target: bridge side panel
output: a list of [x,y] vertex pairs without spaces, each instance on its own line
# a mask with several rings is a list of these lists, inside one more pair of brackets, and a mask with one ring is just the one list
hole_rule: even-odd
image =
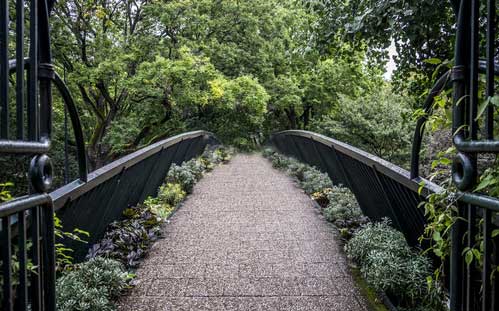
[[320,158],[322,162],[324,167],[324,171],[327,172],[330,178],[335,185],[342,185],[348,188],[348,181],[344,173],[344,169],[342,165],[339,161],[337,157],[335,149],[318,142],[315,142],[315,150],[317,154]]
[[354,148],[348,152],[342,152],[343,148],[349,148],[342,143],[340,150],[335,147],[336,142],[331,139],[331,145],[326,144],[327,138],[316,139],[312,137],[310,138],[300,132],[299,134],[287,133],[273,135],[272,142],[277,150],[287,155],[295,157],[305,163],[315,166],[328,174],[335,185],[341,184],[351,189],[365,215],[375,222],[387,217],[391,220],[393,226],[403,232],[409,244],[414,245],[420,244],[418,240],[423,232],[425,225],[424,211],[417,207],[422,199],[415,190],[407,186],[400,180],[396,180],[382,172],[386,170],[378,170],[377,165],[383,166],[381,159],[372,159],[367,155],[360,155]]
[[178,144],[162,150],[158,155],[157,161],[149,175],[148,182],[144,186],[142,193],[140,197],[139,202],[143,202],[148,196],[155,196],[157,193],[159,188],[163,182],[170,167],[173,159],[175,155],[178,148]]
[[316,152],[314,142],[313,140],[303,137],[295,136],[291,136],[291,137],[295,144],[302,160],[302,161],[323,171],[323,172],[327,172],[327,168],[323,164],[320,159],[318,154]]
[[204,150],[206,142],[201,136],[181,141],[152,155],[138,163],[126,168],[120,173],[112,177],[75,200],[67,202],[57,213],[62,221],[65,231],[72,231],[75,227],[89,232],[88,244],[67,240],[67,245],[75,250],[74,256],[77,261],[83,259],[87,252],[89,246],[102,238],[108,225],[112,222],[121,219],[123,211],[128,207],[135,206],[149,196],[154,196],[157,192],[158,188],[163,182],[172,163],[180,164],[198,155]]
[[383,189],[378,180],[373,168],[350,157],[342,153],[337,151],[337,155],[339,160],[342,164],[344,171],[348,178],[350,189],[354,194],[359,204],[365,215],[369,217],[371,220],[378,221],[385,217],[387,217],[393,220],[396,216],[391,212],[390,203],[387,199]]

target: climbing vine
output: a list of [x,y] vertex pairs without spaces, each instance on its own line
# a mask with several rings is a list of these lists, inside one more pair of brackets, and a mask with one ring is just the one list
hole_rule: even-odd
[[[428,246],[424,252],[431,252],[440,259],[441,265],[435,270],[433,278],[428,278],[428,284],[432,286],[439,282],[444,270],[443,265],[450,255],[451,235],[451,229],[459,218],[457,203],[459,199],[459,193],[453,184],[450,176],[452,159],[457,153],[455,147],[451,147],[446,150],[438,152],[431,163],[431,174],[427,177],[431,180],[437,178],[444,191],[430,194],[425,201],[420,204],[420,208],[424,208],[427,224],[419,242]],[[451,88],[436,96],[432,108],[432,113],[427,115],[426,127],[432,132],[450,129],[452,124],[452,107]],[[499,164],[497,156],[492,164],[488,163],[489,168],[482,171],[473,192],[495,197],[499,197]],[[462,254],[467,265],[473,265],[480,270],[483,258],[484,239],[482,222],[483,218],[477,225],[477,232],[475,238],[476,243],[471,247],[464,248]],[[486,98],[479,97],[480,102],[477,120],[489,106],[499,108],[499,98],[495,96]],[[443,65],[450,67],[451,61],[442,62],[433,58],[432,62],[439,65],[436,71]],[[417,109],[413,115],[416,119],[425,115],[424,109]],[[492,230],[492,238],[499,236],[499,229]],[[499,267],[494,267],[491,278],[499,271]],[[466,98],[464,97],[455,104],[459,105]],[[423,191],[424,183],[420,183],[420,191]],[[482,91],[484,86],[482,82],[479,87]]]

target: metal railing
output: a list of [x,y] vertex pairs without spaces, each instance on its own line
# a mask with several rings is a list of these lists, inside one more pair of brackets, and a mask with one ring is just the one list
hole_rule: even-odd
[[[53,205],[50,196],[46,193],[50,188],[52,181],[52,166],[49,157],[45,154],[49,152],[52,127],[52,97],[51,82],[54,78],[50,47],[49,26],[48,22],[51,3],[44,1],[16,1],[15,36],[15,60],[9,61],[9,37],[12,32],[9,26],[9,1],[1,0],[0,8],[0,154],[33,155],[28,172],[31,194],[0,205],[1,235],[1,308],[6,311],[15,310],[55,310],[55,268]],[[10,75],[15,72],[15,89],[14,96],[10,97]],[[29,11],[29,32],[25,33],[25,10]],[[11,115],[15,115],[15,133],[10,133]],[[25,38],[29,41],[29,57],[25,59]],[[15,97],[15,111],[11,112],[9,98]]]
[[[122,217],[123,210],[142,202],[149,196],[156,196],[159,187],[163,182],[172,163],[179,164],[201,154],[206,146],[220,144],[212,133],[204,131],[195,131],[178,135],[153,144],[121,158],[89,174],[87,182],[76,180],[50,193],[56,211],[64,226],[64,231],[71,231],[76,228],[90,232],[90,237],[86,240],[91,244],[97,242],[103,235],[108,224]],[[65,245],[74,249],[75,258],[82,259],[88,250],[88,245],[68,240]]]
[[[361,208],[366,216],[375,221],[387,217],[391,219],[394,226],[404,234],[408,242],[412,245],[417,245],[419,238],[423,233],[426,222],[423,210],[418,208],[418,204],[424,200],[425,195],[443,190],[438,185],[419,177],[411,179],[408,171],[378,157],[344,143],[316,133],[297,130],[290,130],[273,134],[270,141],[280,152],[294,157],[306,163],[314,166],[327,173],[335,185],[342,185],[348,187],[354,194]],[[424,186],[421,196],[418,192],[422,181]]]
[[[417,206],[430,194],[442,192],[443,188],[421,177],[411,178],[410,172],[378,157],[336,140],[316,133],[298,130],[290,130],[272,134],[270,142],[279,152],[294,157],[327,173],[334,184],[348,187],[354,194],[364,214],[374,221],[387,217],[392,221],[393,226],[403,233],[410,245],[419,245],[419,238],[423,235],[426,223],[424,209]],[[452,237],[452,246],[451,263],[446,263],[446,271],[449,271],[448,279],[452,310],[497,310],[497,275],[494,280],[495,284],[491,284],[491,275],[487,269],[470,273],[471,267],[464,265],[462,252],[465,246],[469,244],[469,235],[462,226],[466,223],[461,220],[457,224]],[[484,208],[490,211],[499,211],[499,200],[488,196],[463,192],[456,193],[459,205],[468,205],[472,208]],[[492,244],[490,233],[493,226],[491,219],[471,222],[468,218],[468,230],[477,230],[478,225],[488,226],[489,234],[483,242]],[[481,264],[497,267],[499,263],[496,246],[495,252],[484,250],[484,255],[490,257]],[[479,304],[483,305],[486,303],[488,307],[483,309]],[[490,286],[483,286],[487,281]],[[455,263],[459,263],[458,270]],[[460,292],[456,293],[456,286]],[[460,293],[467,293],[464,297]],[[466,304],[463,298],[468,299]],[[472,291],[469,287],[477,289]],[[466,309],[468,303],[471,307]],[[477,290],[481,287],[482,291]]]
[[[182,134],[156,143],[124,157],[88,174],[84,137],[75,103],[68,88],[61,77],[54,70],[50,51],[49,16],[54,0],[15,1],[15,29],[10,29],[9,0],[0,0],[0,155],[32,156],[28,174],[30,194],[0,204],[0,287],[0,310],[45,310],[52,311],[56,309],[55,281],[56,260],[55,256],[54,213],[58,212],[66,231],[76,227],[91,232],[90,243],[99,239],[109,223],[120,218],[123,210],[129,206],[138,204],[150,195],[154,195],[172,163],[180,163],[200,154],[208,144],[218,144],[217,140],[211,133],[199,131]],[[52,125],[52,85],[60,93],[73,128],[79,171],[79,179],[49,194],[52,184],[53,167],[47,154],[51,147]],[[9,37],[15,32],[15,58],[9,60]],[[11,105],[9,99],[15,97],[15,111],[10,111]],[[83,256],[86,250],[80,247],[76,255]],[[25,55],[25,41],[29,42],[29,54]],[[15,121],[15,133],[11,133],[11,121]],[[29,34],[25,34],[25,25],[29,20]],[[25,19],[25,11],[29,13],[29,19]],[[9,94],[11,89],[15,89],[14,94]],[[9,119],[15,114],[15,120]]]

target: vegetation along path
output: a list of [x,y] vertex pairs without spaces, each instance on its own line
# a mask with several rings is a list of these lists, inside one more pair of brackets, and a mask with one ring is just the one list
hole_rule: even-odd
[[139,284],[120,300],[120,310],[329,310],[354,311],[367,309],[350,275],[346,259],[341,250],[335,228],[321,218],[309,197],[299,189],[289,177],[273,169],[268,161],[258,155],[236,155],[228,165],[220,166],[196,185],[193,192],[163,229],[165,238],[156,243],[137,272]]

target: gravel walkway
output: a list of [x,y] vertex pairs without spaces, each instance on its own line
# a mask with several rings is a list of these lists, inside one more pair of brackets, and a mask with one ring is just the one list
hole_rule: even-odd
[[320,216],[308,196],[301,191],[290,178],[274,169],[267,160],[258,155],[236,155],[228,165],[220,166],[201,180],[195,187],[192,193],[163,229],[165,238],[156,243],[138,270],[138,285],[121,299],[119,310],[332,310],[347,311],[368,310],[349,273],[346,260],[337,241],[338,237],[336,230]]

